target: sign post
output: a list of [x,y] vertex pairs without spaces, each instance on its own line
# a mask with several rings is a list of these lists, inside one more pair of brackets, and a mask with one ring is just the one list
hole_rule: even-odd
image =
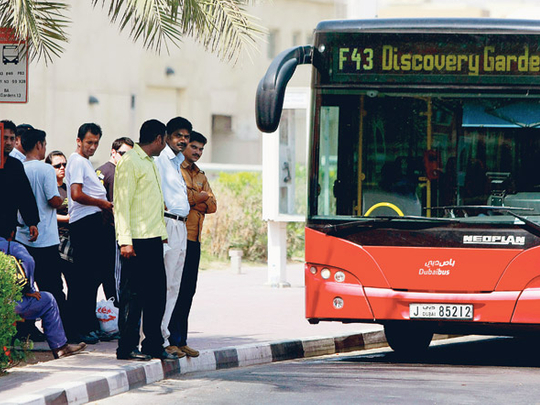
[[4,154],[4,127],[3,123],[0,122],[0,169],[3,169],[5,162],[6,158]]
[[0,103],[26,103],[28,91],[28,62],[26,46],[26,41],[19,41],[14,35],[12,30],[0,27]]
[[307,113],[309,109],[310,88],[288,88],[285,94],[283,114],[277,132],[263,135],[263,219],[268,221],[268,284],[274,287],[291,287],[286,275],[287,253],[287,222],[305,222],[305,207],[306,199],[302,197],[305,192],[307,179],[298,178],[296,170],[298,165],[306,166],[306,147],[308,128]]

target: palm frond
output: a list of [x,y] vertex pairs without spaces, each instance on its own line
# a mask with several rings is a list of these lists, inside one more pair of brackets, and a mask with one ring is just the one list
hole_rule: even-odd
[[63,51],[62,43],[68,41],[66,30],[67,26],[70,24],[70,20],[65,16],[68,7],[65,3],[57,2],[34,0],[2,0],[0,3],[0,27],[13,29],[15,38],[22,40],[27,40],[27,52],[30,60],[43,58],[46,63],[52,61],[53,57],[58,57]]
[[218,53],[225,61],[237,60],[240,51],[247,48],[254,47],[258,38],[265,32],[265,29],[254,22],[254,17],[247,14],[245,6],[251,2],[237,0],[208,0],[201,3],[208,19],[208,29],[199,33],[199,40],[208,50]]
[[178,29],[177,25],[178,17],[178,1],[166,0],[91,0],[94,7],[101,3],[102,8],[107,9],[110,20],[114,23],[119,23],[120,30],[128,29],[133,41],[142,40],[144,47],[160,52],[163,47],[167,48],[169,43],[178,44],[181,42],[182,34]]
[[[191,36],[205,46],[209,51],[217,53],[223,60],[237,59],[241,50],[255,45],[256,41],[265,30],[254,23],[254,18],[246,13],[246,7],[256,0],[91,0],[94,7],[100,4],[107,12],[111,21],[119,25],[120,30],[128,30],[133,41],[141,41],[145,47],[160,52],[164,47],[168,52],[170,43],[179,47],[184,37]],[[27,40],[29,59],[44,58],[46,63],[59,56],[63,50],[62,44],[68,40],[66,29],[71,22],[66,15],[69,6],[63,1],[31,0],[0,0],[0,27],[13,29],[16,38]]]
[[141,40],[146,48],[160,52],[164,46],[169,51],[168,44],[179,46],[183,37],[190,36],[202,43],[208,50],[215,52],[224,59],[231,60],[238,56],[240,50],[250,45],[254,45],[257,38],[264,30],[254,24],[253,18],[246,13],[244,6],[253,2],[248,0],[91,0],[94,6],[100,5],[107,10],[111,22],[119,22],[120,30],[129,29],[130,35],[134,41]]

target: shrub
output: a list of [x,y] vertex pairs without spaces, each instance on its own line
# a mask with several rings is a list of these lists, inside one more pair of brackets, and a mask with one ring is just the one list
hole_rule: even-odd
[[[242,248],[244,254],[243,259],[247,261],[263,262],[267,260],[267,223],[262,218],[262,181],[260,173],[250,172],[227,173],[221,172],[217,178],[210,180],[211,186],[218,202],[218,209],[216,213],[207,215],[204,223],[202,239],[202,250],[205,255],[224,260],[228,260],[228,250],[232,247]],[[287,223],[287,258],[304,259],[304,231],[305,223]],[[305,199],[305,193],[300,198]]]
[[[16,331],[15,322],[20,318],[16,315],[15,310],[16,301],[21,300],[21,287],[17,286],[15,282],[15,265],[13,261],[15,259],[0,252],[0,373],[3,373],[8,368],[14,365],[24,357],[24,352],[16,349],[11,344]],[[14,342],[15,346],[19,346],[20,342]]]
[[216,213],[206,216],[202,239],[202,250],[219,259],[228,259],[228,250],[232,247],[237,247],[243,250],[244,260],[253,261],[264,261],[267,257],[267,231],[266,222],[262,220],[262,182],[260,173],[247,172],[229,173],[222,172],[217,179],[211,181],[211,186],[218,202],[218,209]]
[[304,261],[305,254],[304,250],[305,246],[305,222],[291,222],[287,224],[287,258],[297,260]]

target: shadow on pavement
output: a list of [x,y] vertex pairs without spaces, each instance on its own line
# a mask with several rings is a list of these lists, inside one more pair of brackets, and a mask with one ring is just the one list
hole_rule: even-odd
[[498,337],[478,341],[454,343],[432,346],[424,354],[410,355],[399,354],[389,350],[382,353],[371,353],[339,359],[336,361],[366,363],[398,363],[438,365],[483,366],[518,367],[540,367],[540,352],[538,348],[538,340],[531,338]]

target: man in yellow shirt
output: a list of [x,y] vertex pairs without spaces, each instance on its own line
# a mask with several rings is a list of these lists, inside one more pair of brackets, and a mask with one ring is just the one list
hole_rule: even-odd
[[[163,256],[163,243],[168,239],[164,218],[164,202],[160,182],[160,176],[152,157],[158,156],[165,146],[166,126],[158,120],[148,120],[141,126],[139,143],[126,153],[116,167],[114,187],[115,228],[122,259],[122,279],[120,293],[120,315],[119,319],[120,337],[117,350],[117,358],[123,360],[149,360],[153,357],[163,359],[174,359],[178,357],[164,351],[161,326],[166,300],[166,277]],[[143,316],[143,331],[145,338],[140,352],[138,348],[140,338],[139,329],[142,312]]]

